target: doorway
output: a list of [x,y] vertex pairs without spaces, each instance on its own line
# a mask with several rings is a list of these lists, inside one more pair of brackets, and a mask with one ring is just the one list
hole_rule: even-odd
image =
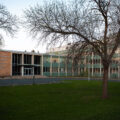
[[33,69],[31,68],[24,68],[24,75],[33,75]]

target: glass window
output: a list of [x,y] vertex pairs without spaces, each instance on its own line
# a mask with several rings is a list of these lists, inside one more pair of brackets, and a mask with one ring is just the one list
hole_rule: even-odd
[[20,54],[13,54],[12,57],[12,63],[15,64],[21,64],[22,59],[22,55]]
[[50,67],[43,67],[43,72],[50,72]]
[[34,64],[39,64],[40,66],[40,56],[34,56]]
[[32,56],[30,55],[24,55],[24,64],[32,64]]

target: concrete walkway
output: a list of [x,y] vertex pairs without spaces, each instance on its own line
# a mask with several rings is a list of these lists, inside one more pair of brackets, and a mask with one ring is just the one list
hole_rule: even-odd
[[[8,86],[21,85],[25,85],[40,84],[46,84],[55,83],[59,83],[63,81],[64,80],[88,80],[88,78],[81,78],[77,77],[71,78],[53,78],[49,77],[51,78],[42,78],[28,79],[0,79],[0,86]],[[100,78],[93,78],[89,79],[89,81],[94,80],[103,80]],[[111,79],[113,80],[108,80],[111,81],[116,82],[120,82],[120,80],[116,79]]]

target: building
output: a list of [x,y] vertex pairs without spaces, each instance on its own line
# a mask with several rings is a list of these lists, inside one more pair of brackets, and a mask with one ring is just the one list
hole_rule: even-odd
[[72,76],[72,63],[69,62],[69,64],[67,67],[66,60],[66,56],[59,55],[43,54],[32,52],[10,51],[0,50],[0,77],[13,76]]
[[[51,77],[60,76],[85,76],[98,77],[102,77],[103,75],[103,67],[101,63],[101,60],[99,56],[92,53],[88,56],[84,56],[77,65],[73,65],[73,61],[70,57],[69,60],[64,53],[63,51],[59,51],[59,48],[58,51],[54,51],[44,54],[37,53],[34,51],[31,52],[11,51],[0,50],[0,77],[2,77],[13,76],[11,77],[17,76],[21,77],[22,76],[31,76],[29,77],[38,76],[38,77],[45,76],[53,76]],[[109,69],[109,78],[120,78],[120,67],[119,63],[120,59],[120,51],[118,50],[115,54]]]

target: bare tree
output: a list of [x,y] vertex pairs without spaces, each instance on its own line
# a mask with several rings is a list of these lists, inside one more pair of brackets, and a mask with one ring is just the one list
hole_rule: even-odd
[[17,17],[12,15],[11,14],[6,8],[6,7],[0,4],[0,44],[1,46],[3,42],[2,42],[4,37],[3,36],[3,32],[6,32],[7,35],[8,33],[13,36],[14,34],[17,30],[18,29],[17,24]]
[[[81,54],[85,49],[89,47],[101,57],[102,62],[104,70],[103,81],[103,98],[107,98],[108,96],[107,85],[108,87],[107,81],[108,83],[108,69],[111,62],[112,58],[120,43],[120,5],[119,0],[90,0],[92,1],[86,0],[78,0],[70,3],[65,4],[62,2],[56,1],[58,2],[52,2],[47,4],[43,6],[38,5],[29,9],[25,11],[25,15],[27,26],[32,34],[32,35],[40,37],[39,35],[42,35],[42,38],[47,38],[51,37],[50,42],[53,43],[60,40],[59,39],[59,38],[63,38],[63,42],[64,41],[71,36],[73,37],[73,45],[72,47],[75,54],[74,58],[79,58]],[[44,42],[47,42],[48,39],[44,39]]]

